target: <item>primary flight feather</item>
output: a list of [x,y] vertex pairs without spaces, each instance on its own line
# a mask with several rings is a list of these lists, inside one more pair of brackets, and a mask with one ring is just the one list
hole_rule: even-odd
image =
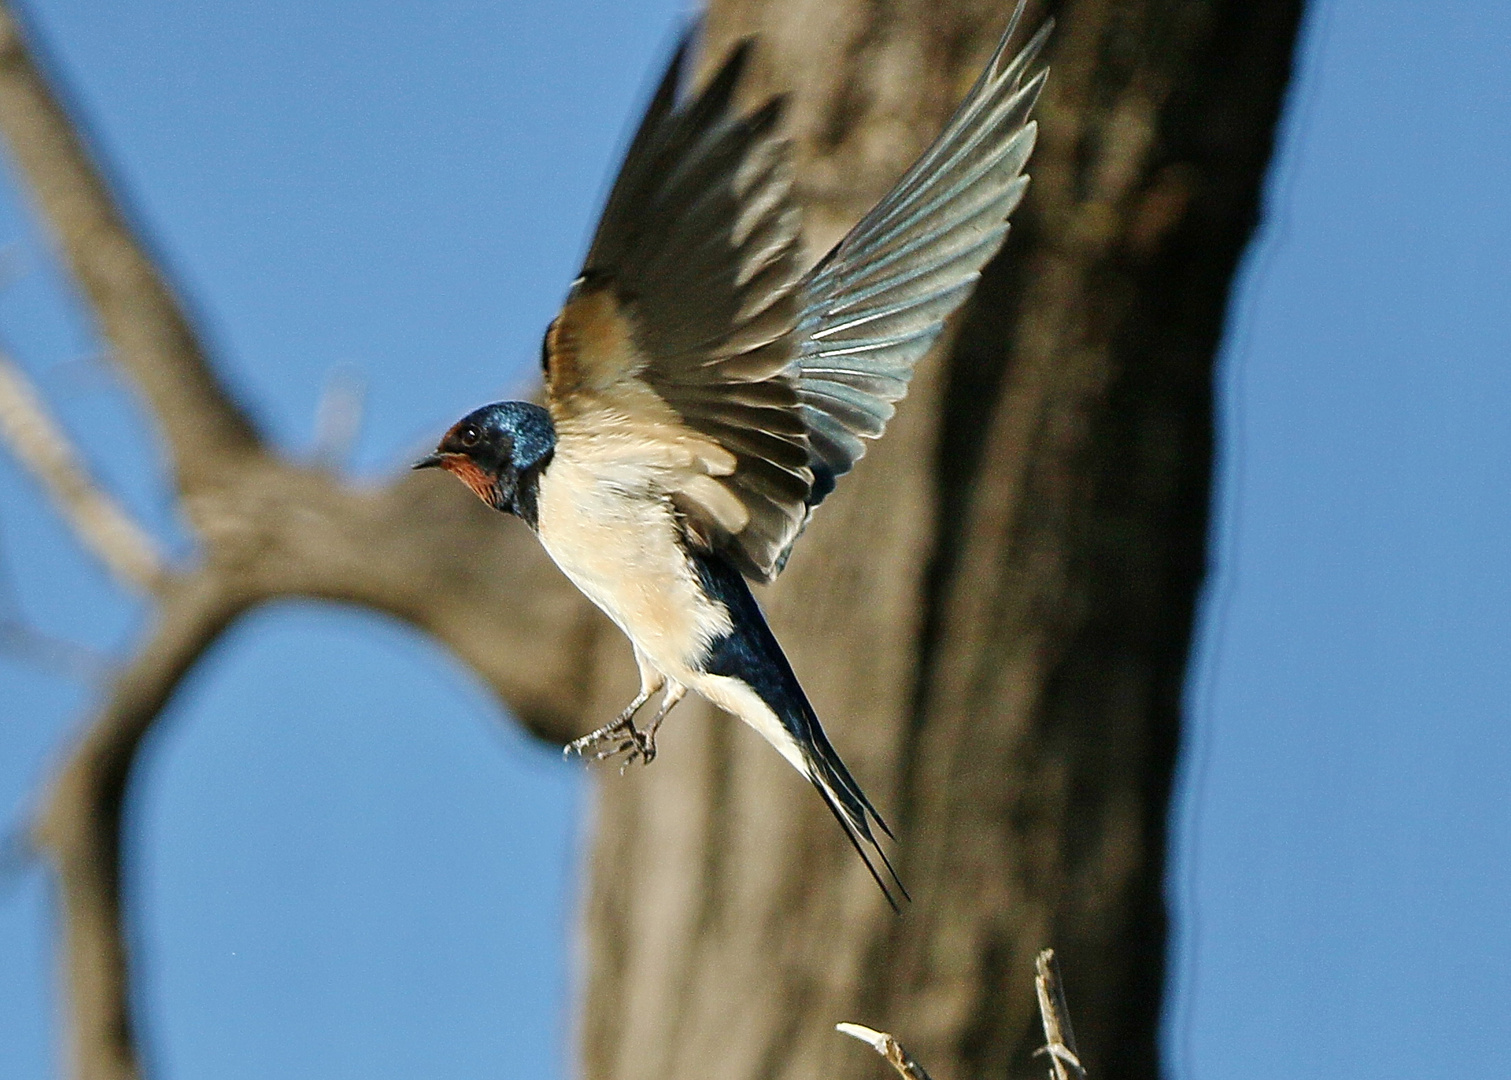
[[[812,269],[799,266],[801,220],[792,198],[789,149],[781,133],[782,98],[743,114],[733,101],[752,46],[741,42],[696,96],[681,93],[687,40],[673,58],[626,153],[584,263],[542,345],[547,407],[513,401],[486,406],[462,418],[417,467],[445,467],[493,507],[525,519],[560,569],[631,638],[642,690],[616,720],[568,748],[651,761],[659,722],[689,688],[752,726],[816,787],[890,902],[893,898],[871,853],[900,887],[874,830],[891,833],[832,747],[745,582],[774,580],[813,511],[883,431],[921,358],[1004,241],[1009,215],[1024,194],[1037,125],[1030,117],[1047,72],[1030,70],[1050,29],[1047,24],[1010,60],[1006,50],[1024,8],[1021,0],[992,59],[943,132],[889,193]],[[634,717],[656,692],[663,696],[644,731]]]

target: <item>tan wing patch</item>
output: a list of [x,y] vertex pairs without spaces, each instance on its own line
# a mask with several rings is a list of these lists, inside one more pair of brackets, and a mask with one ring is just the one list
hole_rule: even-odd
[[608,288],[578,288],[547,332],[548,405],[560,439],[573,441],[580,456],[598,462],[606,475],[623,484],[628,473],[640,473],[636,485],[657,488],[665,495],[680,495],[700,508],[714,524],[732,536],[748,525],[750,513],[734,492],[714,478],[733,475],[739,462],[734,454],[714,440],[690,429],[672,408],[640,377],[648,363],[634,341],[631,315]]
[[547,332],[548,376],[553,408],[585,404],[581,399],[594,399],[617,390],[630,391],[632,382],[644,387],[637,377],[644,366],[644,360],[634,345],[628,317],[610,290],[577,288]]

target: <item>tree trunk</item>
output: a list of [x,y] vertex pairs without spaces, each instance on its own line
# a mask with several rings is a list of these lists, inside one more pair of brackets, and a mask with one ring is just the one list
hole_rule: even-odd
[[[896,1032],[941,1076],[961,1080],[1041,1071],[1032,971],[1037,950],[1052,943],[1062,956],[1085,1064],[1097,1079],[1153,1078],[1163,969],[1165,824],[1186,655],[1202,575],[1211,464],[1211,374],[1232,276],[1253,228],[1300,15],[1300,0],[1078,0],[1029,11],[1058,18],[1030,197],[952,337],[923,364],[889,432],[825,505],[766,601],[772,623],[841,753],[898,833],[897,864],[915,900],[894,917],[810,788],[752,732],[691,702],[670,718],[653,768],[600,774],[583,930],[582,1073],[589,1080],[857,1077],[875,1065],[830,1028],[845,1019]],[[138,1079],[119,891],[121,798],[144,736],[197,658],[247,609],[298,595],[358,604],[410,621],[457,651],[536,734],[562,742],[617,712],[635,686],[630,649],[548,563],[534,541],[459,489],[402,478],[377,490],[281,457],[230,397],[167,281],[127,222],[81,136],[38,66],[8,0],[0,0],[0,131],[119,365],[157,422],[195,548],[175,566],[89,476],[19,371],[0,355],[0,433],[123,586],[147,593],[155,616],[39,808],[34,837],[58,876],[71,1072],[88,1080]],[[826,250],[927,144],[979,71],[1007,18],[1007,0],[714,0],[705,62],[745,32],[762,38],[751,98],[786,90],[811,251]]]
[[[584,933],[585,985],[579,1027],[587,1080],[872,1076],[875,1066],[830,1027],[847,1019],[900,1033],[937,1075],[958,1078],[1042,1075],[1032,974],[1036,951],[1051,943],[1062,957],[1085,1064],[1098,1079],[1155,1078],[1164,963],[1166,822],[1185,666],[1204,565],[1212,457],[1212,371],[1234,270],[1254,227],[1300,14],[1299,0],[1088,0],[1029,10],[1058,17],[1029,198],[952,339],[923,364],[888,433],[816,517],[781,580],[760,598],[835,744],[899,835],[897,864],[914,901],[894,917],[813,792],[757,736],[704,706],[683,705],[668,722],[654,768],[599,778]],[[754,96],[787,90],[811,251],[821,253],[881,194],[939,128],[982,66],[1007,17],[1007,4],[910,0],[889,4],[714,0],[704,65],[740,34],[761,35]]]

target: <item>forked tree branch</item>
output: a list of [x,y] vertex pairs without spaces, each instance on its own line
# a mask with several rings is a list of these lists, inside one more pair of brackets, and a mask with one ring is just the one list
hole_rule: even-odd
[[63,966],[71,1012],[68,1029],[75,1076],[83,1080],[135,1080],[127,953],[119,892],[122,800],[142,736],[192,666],[239,613],[276,597],[301,596],[356,603],[397,616],[437,636],[486,680],[531,732],[559,742],[578,734],[600,674],[594,652],[602,621],[548,564],[533,540],[463,493],[406,477],[380,492],[353,491],[327,474],[256,455],[237,475],[223,497],[206,498],[206,550],[188,579],[169,573],[160,580],[155,628],[111,687],[109,699],[47,792],[36,835],[58,878],[62,906]]
[[154,539],[130,517],[123,507],[88,475],[83,463],[62,428],[48,412],[37,390],[10,357],[0,350],[0,437],[32,474],[70,524],[78,537],[106,566],[121,584],[138,591],[153,591],[163,572],[163,560]]

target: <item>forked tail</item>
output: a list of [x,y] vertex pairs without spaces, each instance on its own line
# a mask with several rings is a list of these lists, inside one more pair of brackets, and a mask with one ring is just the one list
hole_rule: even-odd
[[728,608],[734,626],[729,634],[713,643],[702,669],[708,674],[734,680],[753,693],[763,707],[739,711],[741,717],[765,737],[815,786],[894,911],[899,909],[887,878],[904,899],[911,899],[873,831],[873,826],[892,839],[896,838],[835,751],[740,572],[716,554],[695,553],[692,557],[705,590]]

